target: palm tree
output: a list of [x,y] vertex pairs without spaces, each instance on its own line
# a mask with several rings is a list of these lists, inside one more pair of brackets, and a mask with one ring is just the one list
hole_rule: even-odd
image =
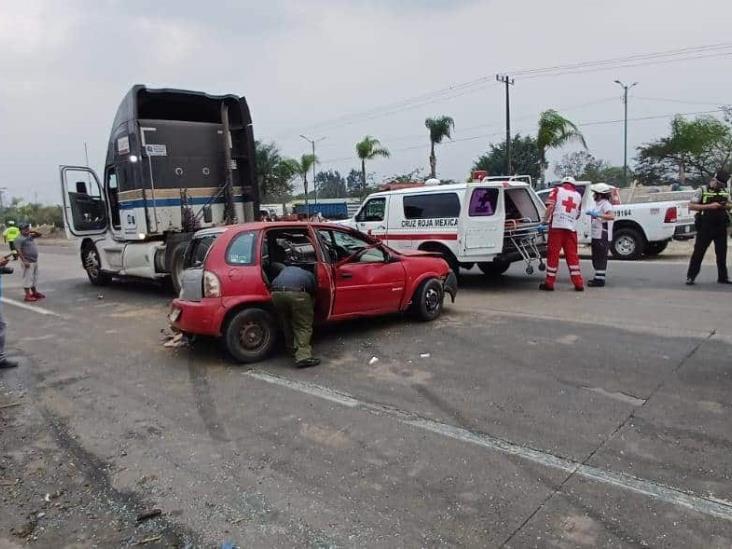
[[308,188],[308,181],[307,177],[309,172],[317,161],[317,157],[312,154],[303,154],[300,160],[294,159],[287,160],[288,165],[293,171],[295,173],[302,178],[303,182],[306,200],[307,202]]
[[549,149],[559,148],[572,141],[577,141],[587,150],[587,146],[584,137],[575,124],[561,115],[556,110],[550,109],[541,113],[539,118],[537,138],[537,145],[540,155],[540,175],[543,182],[545,172],[548,167],[548,163],[546,159],[546,154]]
[[390,152],[384,147],[382,147],[379,140],[371,136],[367,135],[361,141],[356,144],[356,150],[358,158],[361,160],[361,171],[363,191],[365,192],[366,188],[366,174],[365,161],[374,159],[378,157],[390,157]]
[[435,144],[440,144],[445,137],[451,139],[451,131],[454,130],[454,119],[448,116],[442,116],[435,118],[427,118],[425,121],[425,125],[429,131],[430,135],[431,149],[429,160],[430,164],[430,178],[436,178],[436,167]]

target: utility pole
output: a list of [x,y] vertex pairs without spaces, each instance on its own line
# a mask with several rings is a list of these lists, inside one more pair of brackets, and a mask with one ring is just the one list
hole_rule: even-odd
[[509,86],[514,84],[515,81],[507,75],[503,75],[497,74],[495,79],[499,82],[505,84],[506,110],[506,175],[511,176],[511,141],[510,118],[510,99]]
[[619,80],[613,81],[622,87],[624,92],[623,98],[624,108],[624,155],[623,178],[623,183],[624,187],[628,186],[627,176],[628,168],[627,154],[628,146],[628,91],[639,83],[635,82],[630,85],[626,85]]
[[[304,135],[300,134],[300,137],[312,144],[312,153],[314,160],[312,169],[313,173],[313,181],[314,199],[317,204],[317,186],[315,178],[316,178],[316,153],[315,144],[327,138],[325,137],[321,137],[317,139],[311,139]],[[306,212],[309,217],[311,213],[309,210],[308,204],[307,189],[305,193],[306,207]]]

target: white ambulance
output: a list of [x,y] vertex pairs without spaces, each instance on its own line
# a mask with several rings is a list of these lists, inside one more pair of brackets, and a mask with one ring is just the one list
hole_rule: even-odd
[[544,267],[541,256],[545,254],[545,239],[539,228],[545,207],[533,189],[529,176],[477,178],[468,183],[442,185],[436,180],[430,180],[426,184],[375,193],[368,196],[355,216],[343,222],[361,231],[378,237],[392,248],[402,251],[415,250],[438,252],[442,254],[457,274],[460,267],[471,268],[476,264],[485,274],[492,275],[504,273],[513,261],[525,261],[528,274],[533,272],[533,264],[537,262],[541,271]]

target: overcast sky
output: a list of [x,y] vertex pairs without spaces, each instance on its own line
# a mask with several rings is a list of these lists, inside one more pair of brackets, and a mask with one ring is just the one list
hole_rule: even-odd
[[[368,167],[378,178],[428,167],[428,135],[423,123],[426,116],[449,115],[455,119],[455,142],[438,147],[438,177],[464,179],[475,159],[493,142],[501,141],[504,130],[504,94],[493,78],[498,73],[728,42],[732,3],[728,0],[541,1],[495,0],[303,0],[231,1],[55,0],[0,0],[0,184],[10,196],[59,202],[58,164],[84,163],[83,142],[87,141],[92,168],[101,169],[112,118],[123,95],[134,83],[245,95],[252,111],[256,138],[276,141],[286,155],[300,155],[310,149],[298,134],[327,138],[317,146],[322,169],[337,169],[343,173],[358,167],[353,144],[368,133],[392,150],[392,158],[372,162]],[[630,118],[710,110],[732,101],[732,60],[730,48],[725,56],[543,78],[517,78],[512,91],[513,130],[533,134],[539,111],[554,107],[579,124],[622,119],[621,90],[612,80],[639,81],[630,100]],[[592,154],[622,165],[622,123],[590,124],[582,127]],[[406,108],[376,110],[373,114],[341,119],[485,76],[485,83],[425,104],[406,103]],[[630,148],[666,133],[669,118],[630,122]],[[573,147],[552,155],[554,161]]]

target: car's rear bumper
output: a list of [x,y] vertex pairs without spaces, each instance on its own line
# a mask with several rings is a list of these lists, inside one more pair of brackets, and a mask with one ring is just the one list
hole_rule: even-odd
[[198,302],[176,299],[172,302],[168,320],[174,328],[188,334],[216,336],[220,335],[223,321],[226,311],[220,298],[205,298]]
[[688,240],[693,239],[696,233],[696,229],[694,223],[686,223],[682,224],[677,224],[674,231],[673,240]]

